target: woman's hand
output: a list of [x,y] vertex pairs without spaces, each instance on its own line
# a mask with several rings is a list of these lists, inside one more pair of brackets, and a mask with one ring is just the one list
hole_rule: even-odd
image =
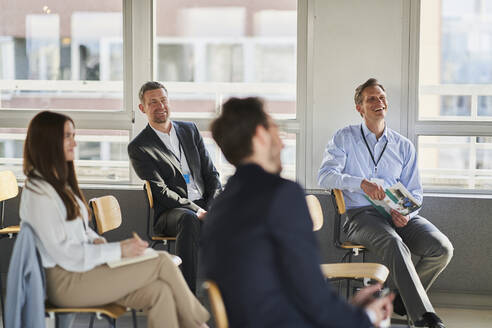
[[99,238],[93,240],[93,244],[103,244],[107,242],[105,238],[103,237]]
[[139,256],[143,254],[145,250],[148,246],[147,242],[140,239],[136,233],[134,233],[134,237],[132,238],[127,239],[120,242],[121,252],[121,254],[122,258]]

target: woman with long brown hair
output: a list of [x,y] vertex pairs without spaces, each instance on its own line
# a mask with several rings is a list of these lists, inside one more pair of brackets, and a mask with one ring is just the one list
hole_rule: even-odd
[[89,307],[115,302],[123,306],[145,310],[148,315],[148,327],[205,327],[209,314],[189,289],[179,270],[167,253],[160,253],[157,258],[138,263],[111,269],[104,263],[122,258],[141,255],[149,245],[136,236],[120,242],[108,242],[93,231],[88,225],[88,209],[86,200],[79,188],[74,168],[75,131],[73,119],[58,113],[45,111],[38,114],[30,121],[24,148],[24,172],[26,176],[25,187],[21,197],[20,218],[32,226],[37,236],[36,242],[46,274],[48,300],[56,306],[65,307]]

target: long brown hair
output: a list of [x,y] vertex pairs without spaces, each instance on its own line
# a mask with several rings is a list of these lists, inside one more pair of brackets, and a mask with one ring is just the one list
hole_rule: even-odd
[[56,191],[62,200],[66,208],[68,221],[73,220],[80,216],[80,208],[75,198],[74,194],[78,196],[87,208],[87,203],[79,188],[75,172],[73,161],[66,161],[64,151],[64,133],[65,123],[69,121],[74,124],[73,120],[69,117],[59,113],[47,111],[43,111],[38,114],[30,121],[24,146],[24,154],[23,171],[28,180],[35,185],[37,180],[44,180],[50,184]]

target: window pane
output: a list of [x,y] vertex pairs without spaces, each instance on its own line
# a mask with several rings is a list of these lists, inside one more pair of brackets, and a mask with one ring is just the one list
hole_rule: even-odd
[[[171,100],[179,99],[179,106],[173,107],[173,112],[178,116],[190,117],[197,113],[211,117],[222,102],[231,94],[242,97],[253,95],[267,98],[268,106],[279,118],[296,118],[296,37],[297,23],[296,0],[276,0],[270,1],[240,0],[226,6],[223,1],[213,0],[193,0],[184,2],[179,0],[157,0],[156,5],[156,17],[158,17],[156,28],[156,45],[157,53],[155,65],[156,78],[165,84],[169,91]],[[201,100],[206,103],[197,111],[196,102]],[[196,97],[197,93],[202,93],[203,99]],[[196,95],[187,101],[189,95]]]
[[[127,152],[127,147],[129,140],[129,135],[128,131],[115,130],[82,130],[78,129],[76,132],[75,166],[79,182],[125,183],[129,183],[129,164]],[[23,151],[26,129],[14,129],[0,128],[0,169],[8,169],[14,171],[18,179],[23,180],[24,176],[22,172]]]
[[419,119],[426,120],[492,120],[492,111],[488,98],[492,96],[492,29],[492,15],[490,1],[440,0],[442,1],[421,1],[419,83]]
[[418,140],[419,150],[419,167],[421,171],[424,188],[429,188],[484,189],[488,190],[492,189],[492,137],[485,137],[465,136],[461,137],[443,136],[420,136]]
[[90,2],[23,0],[14,1],[0,0],[0,77],[0,108],[6,109],[59,110],[104,110],[119,111],[123,110],[123,81],[122,0],[111,0],[99,2]]

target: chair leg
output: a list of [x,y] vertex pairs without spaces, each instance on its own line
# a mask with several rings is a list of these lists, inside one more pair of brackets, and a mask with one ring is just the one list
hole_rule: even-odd
[[104,317],[108,322],[109,327],[112,328],[116,328],[116,319],[111,318],[105,315],[102,315],[102,317]]
[[137,327],[137,323],[136,310],[135,309],[132,309],[132,313],[133,327],[135,328],[139,328]]
[[94,323],[96,315],[93,312],[90,317],[89,326],[89,328],[93,328]]
[[1,276],[1,272],[0,275],[0,296],[1,310],[0,308],[1,313],[0,313],[2,317],[2,321],[3,327],[6,327],[5,322],[5,310],[4,306],[3,291],[3,285]]
[[348,301],[350,297],[350,279],[347,279],[347,285],[346,296],[346,300]]

